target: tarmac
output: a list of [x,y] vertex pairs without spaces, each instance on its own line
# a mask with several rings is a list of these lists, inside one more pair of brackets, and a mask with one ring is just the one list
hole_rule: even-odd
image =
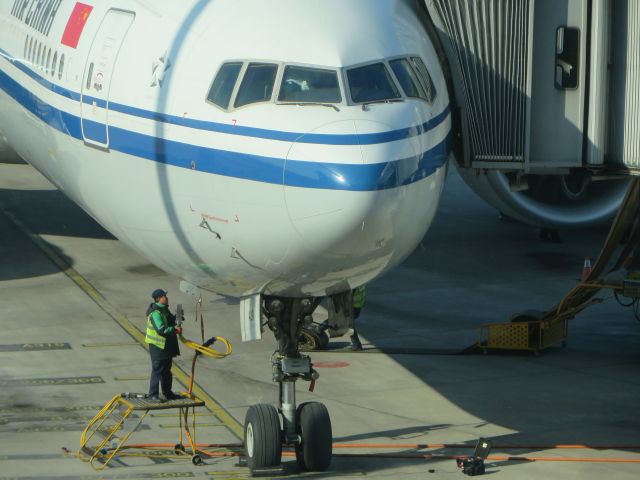
[[[282,478],[462,478],[453,456],[468,455],[480,437],[489,438],[495,445],[485,466],[492,479],[637,479],[640,475],[640,325],[630,308],[622,308],[612,298],[583,312],[569,324],[568,347],[553,346],[537,357],[530,353],[460,353],[477,341],[477,328],[484,323],[505,321],[516,311],[551,308],[578,281],[584,256],[597,257],[608,227],[559,232],[564,243],[541,242],[534,227],[498,219],[498,213],[471,192],[452,169],[436,219],[420,246],[399,268],[368,285],[367,301],[357,325],[366,350],[346,352],[348,337],[332,339],[330,351],[310,353],[321,375],[313,394],[298,384],[298,401],[322,400],[330,411],[335,444],[366,445],[362,448],[336,448],[329,472],[300,473],[293,458],[284,456]],[[27,164],[0,164],[0,478],[8,478],[248,478],[250,472],[233,457],[206,458],[204,465],[194,466],[189,459],[121,457],[100,473],[75,457],[81,431],[94,414],[118,392],[146,392],[150,367],[148,354],[139,341],[152,289],[167,288],[172,306],[182,303],[186,312],[185,337],[200,339],[200,330],[194,319],[195,299],[177,289],[179,280],[163,272],[111,236]],[[223,335],[234,344],[234,355],[222,360],[199,359],[196,372],[197,393],[207,404],[198,410],[197,442],[239,444],[245,412],[251,404],[277,400],[277,386],[271,382],[270,356],[276,345],[270,333],[260,342],[242,343],[240,337],[238,306],[212,294],[204,296],[205,336]],[[178,440],[178,417],[174,412],[151,413],[131,441],[175,444]],[[184,390],[194,353],[184,348],[174,367],[176,390]],[[582,445],[590,448],[560,449],[556,445]],[[386,449],[373,448],[373,444],[390,445]],[[452,449],[438,445],[463,444]]]

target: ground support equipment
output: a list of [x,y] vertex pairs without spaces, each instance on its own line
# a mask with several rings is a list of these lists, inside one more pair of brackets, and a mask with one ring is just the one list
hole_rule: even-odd
[[[174,454],[165,456],[173,458],[177,454],[187,454],[183,441],[184,436],[188,439],[192,462],[197,465],[202,463],[202,458],[198,452],[195,436],[196,430],[196,419],[195,408],[206,405],[203,401],[195,397],[185,396],[179,399],[162,402],[148,399],[144,394],[127,394],[116,395],[89,423],[82,433],[78,453],[79,458],[90,463],[95,470],[103,470],[113,458],[119,455],[130,455],[121,451],[128,448],[127,443],[134,432],[139,429],[148,413],[153,410],[179,409],[180,423],[179,441],[174,448]],[[189,417],[191,417],[191,428],[189,424]]]
[[621,280],[619,284],[611,284],[602,280],[606,273],[620,271],[629,257],[640,243],[640,179],[635,177],[631,180],[625,197],[610,229],[604,245],[591,271],[585,279],[566,294],[558,304],[546,312],[538,312],[537,318],[526,318],[526,314],[515,316],[510,323],[487,324],[480,327],[476,346],[485,352],[489,349],[529,350],[536,353],[558,342],[565,346],[568,334],[568,322],[587,307],[600,303],[604,300],[595,297],[601,289],[612,289],[614,297],[625,296],[634,300],[625,306],[634,306],[634,311],[640,321],[639,310],[640,282],[629,280]]
[[560,342],[565,347],[568,334],[568,318],[559,318],[552,321],[533,320],[529,321],[514,321],[507,323],[486,324],[480,327],[477,344],[485,353],[489,349],[522,350],[531,351],[537,356],[541,350]]

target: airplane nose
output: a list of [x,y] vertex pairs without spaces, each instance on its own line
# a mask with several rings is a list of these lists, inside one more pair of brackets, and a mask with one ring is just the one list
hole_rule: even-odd
[[307,249],[330,256],[357,259],[390,243],[397,225],[398,196],[402,196],[402,189],[394,188],[396,167],[393,160],[418,153],[410,142],[403,142],[404,153],[399,152],[397,142],[395,146],[388,142],[372,142],[370,135],[379,135],[372,132],[389,132],[394,130],[391,126],[376,121],[354,120],[345,120],[324,125],[304,135],[292,144],[287,156],[284,173],[285,200],[291,223],[301,237]]

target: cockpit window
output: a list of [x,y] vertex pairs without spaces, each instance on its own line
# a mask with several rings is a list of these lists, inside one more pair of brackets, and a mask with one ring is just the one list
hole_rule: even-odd
[[416,72],[412,68],[408,59],[404,58],[392,60],[389,63],[407,97],[421,98],[422,99],[427,100],[425,91],[420,81],[418,80]]
[[341,103],[341,95],[336,71],[323,69],[293,66],[286,66],[284,72],[282,83],[277,101],[284,102]]
[[242,66],[242,62],[230,62],[222,65],[212,84],[207,96],[207,100],[225,109],[228,108],[229,102],[238,76]]
[[352,100],[357,103],[370,102],[385,100],[401,99],[400,94],[387,69],[383,63],[377,63],[347,70],[347,74],[351,96]]
[[253,103],[268,101],[271,99],[272,94],[278,67],[276,64],[256,63],[250,63],[247,68],[234,103],[234,107],[239,107]]
[[426,95],[426,99],[429,103],[433,102],[437,94],[436,90],[429,72],[424,63],[420,57],[411,57],[411,62],[418,74],[418,77],[422,85]]

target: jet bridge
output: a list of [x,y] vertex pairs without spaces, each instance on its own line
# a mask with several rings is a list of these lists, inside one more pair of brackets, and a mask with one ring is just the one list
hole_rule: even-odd
[[442,49],[440,53],[445,58],[458,133],[458,164],[465,179],[480,195],[509,216],[542,226],[558,227],[583,225],[609,218],[615,213],[624,195],[626,182],[613,179],[640,172],[640,1],[626,0],[422,0]]

